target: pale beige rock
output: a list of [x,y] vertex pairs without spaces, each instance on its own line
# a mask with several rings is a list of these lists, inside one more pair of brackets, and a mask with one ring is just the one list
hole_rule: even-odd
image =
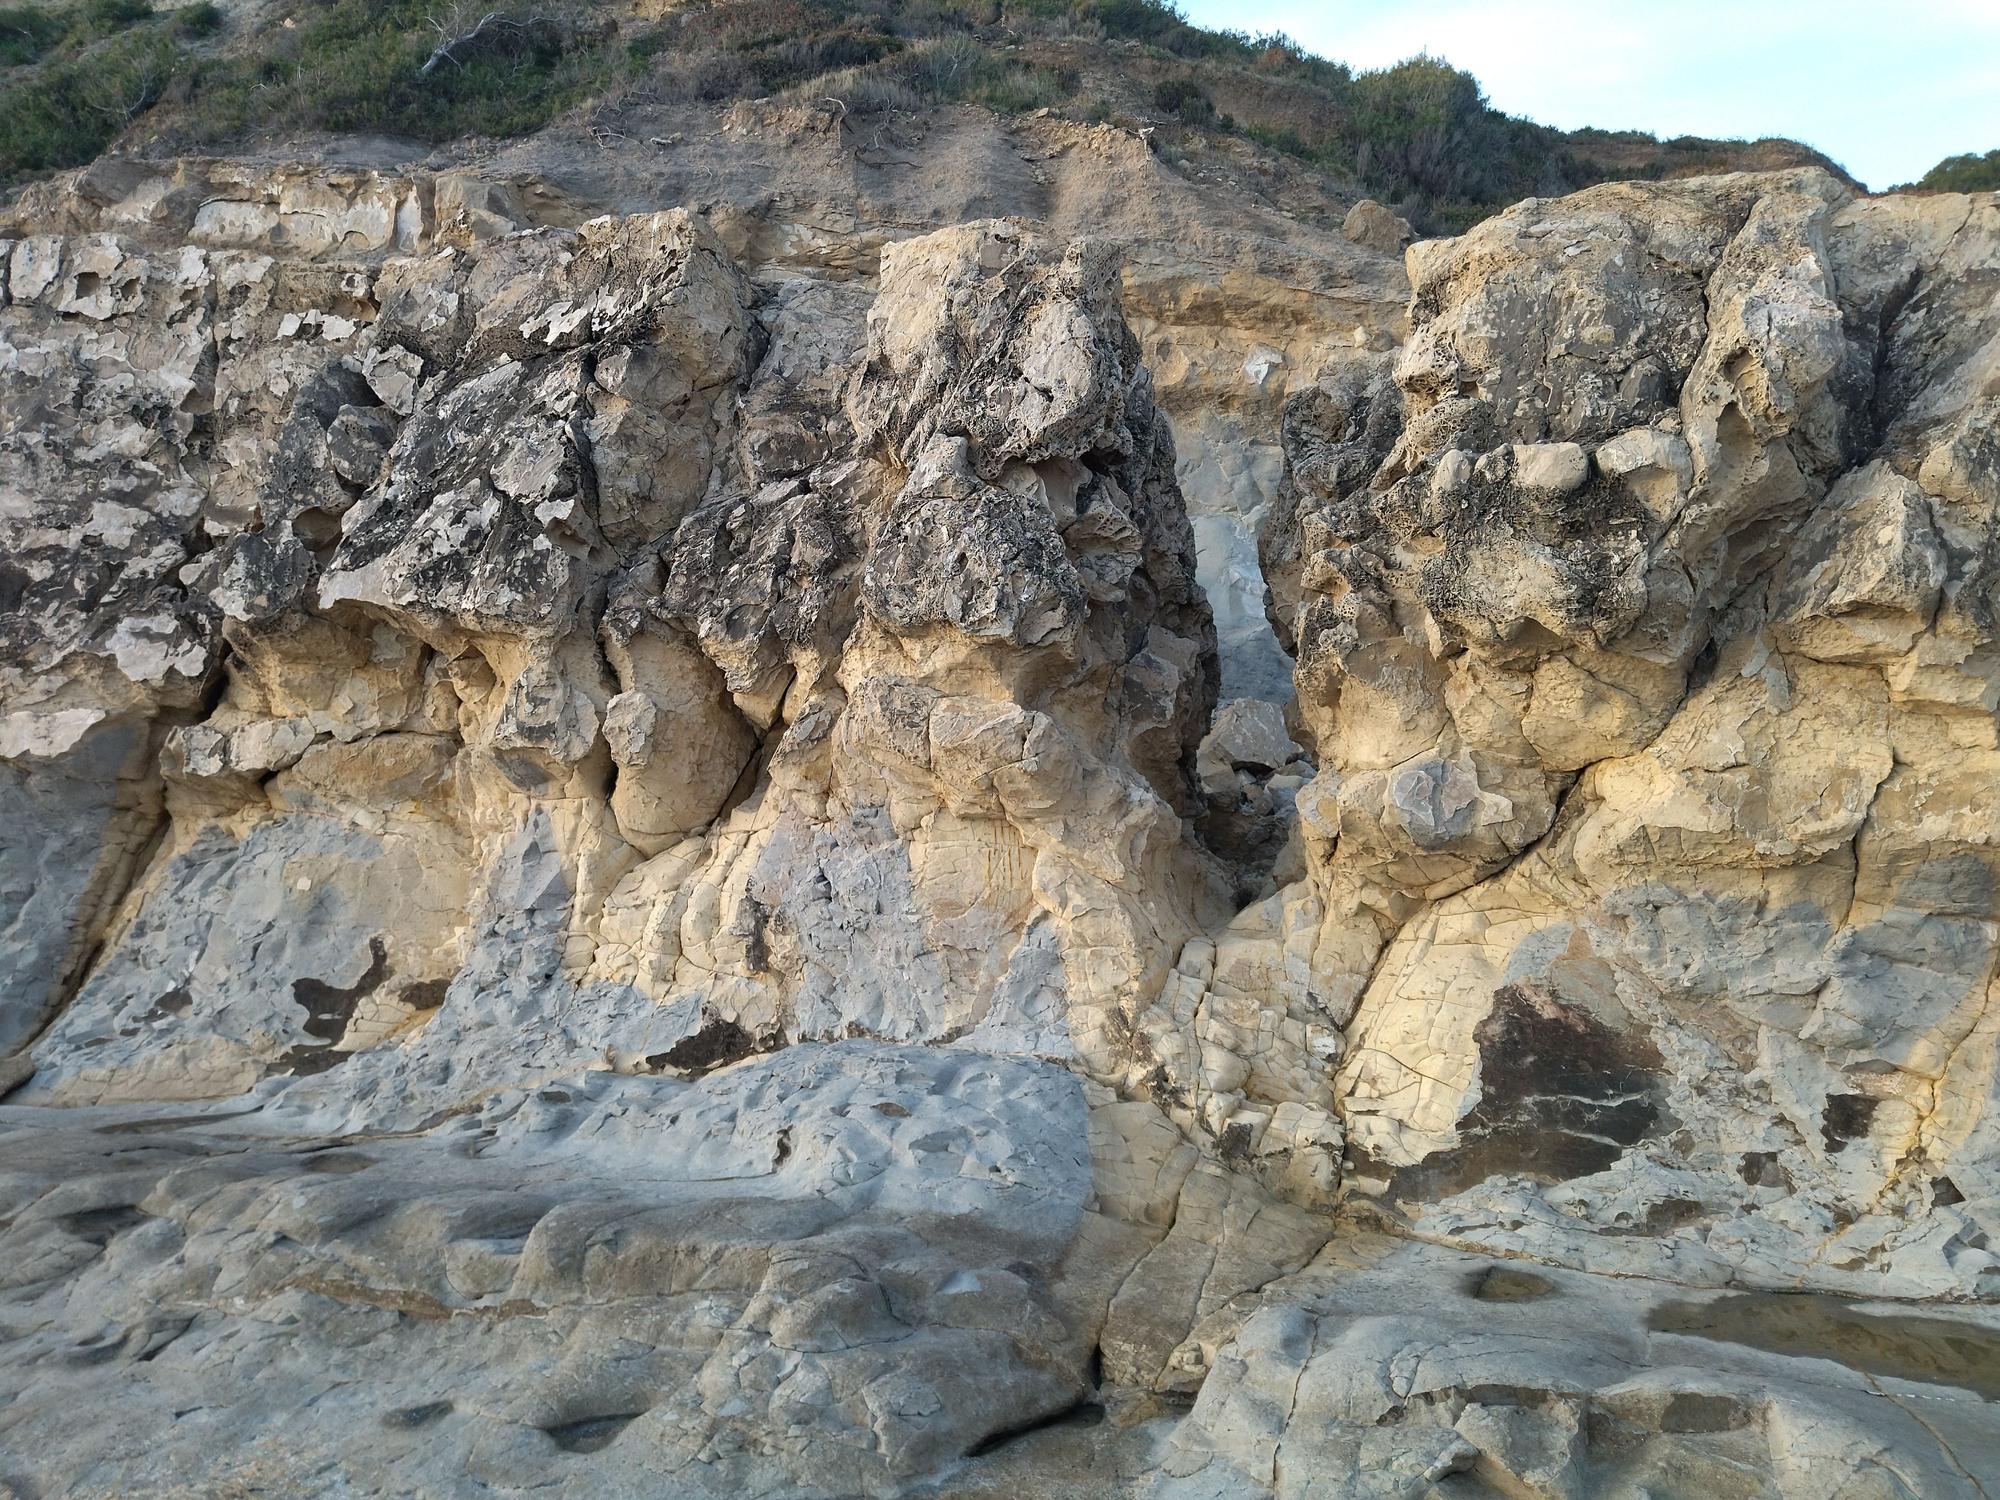
[[1375,200],[1363,198],[1353,205],[1342,220],[1342,233],[1352,242],[1388,254],[1399,254],[1414,238],[1411,226],[1402,217]]
[[1581,487],[1590,472],[1590,459],[1577,443],[1514,444],[1512,451],[1514,483],[1524,490],[1552,495],[1566,495]]
[[[1419,322],[1397,360],[1403,426],[1369,481],[1321,481],[1322,448],[1295,444],[1301,559],[1294,611],[1302,716],[1321,753],[1316,788],[1298,804],[1324,926],[1313,960],[1359,976],[1334,1089],[1350,1189],[1398,1204],[1420,1231],[1576,1264],[1689,1279],[1990,1296],[1985,1200],[1958,1185],[1977,1178],[1990,1066],[1983,1027],[1996,913],[1983,818],[1939,786],[1920,814],[1910,798],[1953,757],[1979,765],[1993,744],[1990,631],[1953,604],[1977,590],[2000,489],[1966,455],[1996,325],[1971,284],[2000,252],[2000,220],[1961,204],[1853,205],[1829,178],[1807,175],[1606,188],[1513,209],[1457,241],[1412,250]],[[1956,1153],[1934,1132],[1948,1098]]]
[[[1817,1324],[1799,1353],[1722,1352],[1651,1319],[1763,1319],[1723,1287],[1986,1299],[1995,1289],[1996,1101],[1993,529],[1994,209],[1968,200],[1859,200],[1812,172],[1599,188],[1409,250],[1411,337],[1394,352],[1401,273],[1362,244],[1246,215],[1214,233],[1158,157],[1118,131],[1025,121],[1064,223],[825,212],[856,146],[836,107],[777,102],[737,109],[711,160],[785,138],[749,201],[732,164],[688,211],[598,217],[522,178],[129,162],[26,193],[8,221],[0,343],[6,648],[0,667],[0,953],[7,1326],[4,1483],[394,1493],[993,1494],[1107,1479],[1102,1494],[1820,1494],[1894,1462],[1915,1493],[1953,1494],[1993,1447],[1974,1370],[1883,1370]],[[1883,1328],[1890,1346],[1985,1349],[1979,1312]],[[1110,1430],[1061,1425],[971,1451],[1103,1401]],[[1356,1238],[1359,1218],[1444,1247]],[[953,149],[993,146],[968,110]]]

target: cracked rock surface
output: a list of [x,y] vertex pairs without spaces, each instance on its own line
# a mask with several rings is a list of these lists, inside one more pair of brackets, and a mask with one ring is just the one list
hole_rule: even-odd
[[1693,1281],[1980,1299],[1995,1294],[1994,885],[1995,649],[1992,609],[2000,219],[1990,198],[1852,199],[1820,173],[1594,189],[1555,203],[1525,202],[1458,240],[1414,248],[1412,337],[1364,392],[1300,398],[1291,426],[1290,530],[1272,537],[1274,602],[1299,653],[1299,718],[1319,757],[1317,778],[1297,794],[1312,874],[1286,895],[1317,928],[1309,971],[1340,1016],[1347,1047],[1334,1085],[1346,1131],[1348,1181],[1430,1235],[1580,1266]]
[[[1250,691],[1181,476],[1217,474],[1267,399],[1230,398],[1176,447],[1175,415],[1234,377],[1246,332],[1160,341],[1209,317],[1106,244],[993,217],[790,260],[726,213],[586,213],[515,182],[182,163],[38,188],[0,239],[0,1491],[22,1495],[1506,1497],[1984,1496],[2000,1468],[1996,1030],[1994,513],[2000,505],[2000,207],[1965,197],[1859,199],[1813,171],[1597,188],[1410,248],[1408,338],[1357,337],[1255,439],[1285,460],[1255,566],[1296,695]],[[1401,248],[1384,209],[1340,255]]]

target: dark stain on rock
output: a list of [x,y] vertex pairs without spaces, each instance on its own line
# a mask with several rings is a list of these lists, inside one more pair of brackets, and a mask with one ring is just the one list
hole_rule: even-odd
[[198,1114],[152,1117],[111,1123],[92,1127],[93,1134],[113,1136],[171,1131],[187,1127],[205,1126],[258,1113],[255,1108]]
[[434,1011],[442,1004],[449,988],[450,981],[447,977],[408,982],[397,993],[397,1001],[418,1013]]
[[379,937],[369,939],[371,964],[354,986],[343,989],[306,976],[293,982],[293,999],[305,1013],[304,1030],[321,1045],[300,1044],[291,1048],[277,1060],[276,1068],[300,1077],[321,1072],[345,1060],[347,1055],[332,1047],[344,1034],[361,1000],[376,991],[390,975],[385,948]]
[[156,1315],[148,1319],[143,1331],[145,1346],[135,1357],[135,1362],[149,1363],[187,1334],[194,1325],[196,1318]]
[[185,985],[177,985],[159,997],[151,1008],[139,1018],[142,1023],[154,1023],[185,1014],[190,1009],[192,1002],[191,995]]
[[1615,1216],[1613,1222],[1600,1228],[1600,1232],[1609,1236],[1657,1236],[1669,1233],[1676,1228],[1699,1221],[1707,1214],[1706,1206],[1698,1200],[1675,1196],[1649,1203],[1636,1223],[1623,1211]]
[[29,590],[33,578],[25,570],[11,563],[0,563],[0,615],[16,613]]
[[1678,1392],[1670,1399],[1660,1417],[1661,1432],[1672,1434],[1712,1434],[1742,1429],[1752,1423],[1752,1413],[1741,1400],[1728,1395],[1696,1392]]
[[1473,1033],[1481,1057],[1479,1102],[1459,1121],[1460,1144],[1394,1173],[1389,1194],[1396,1201],[1436,1201],[1498,1174],[1515,1174],[1557,1183],[1606,1169],[1631,1147],[1667,1124],[1660,1095],[1661,1056],[1644,1034],[1614,1030],[1585,1009],[1564,1002],[1541,986],[1521,983],[1504,986]]
[[1554,1284],[1546,1277],[1517,1267],[1494,1265],[1475,1273],[1467,1289],[1470,1296],[1477,1300],[1491,1302],[1512,1302],[1538,1300],[1555,1292]]
[[1225,1127],[1217,1138],[1217,1153],[1224,1161],[1239,1165],[1249,1161],[1254,1143],[1251,1131],[1246,1124],[1232,1123]]
[[609,1446],[631,1422],[644,1412],[630,1412],[578,1420],[543,1429],[560,1449],[569,1453],[595,1453]]
[[107,1363],[117,1358],[124,1348],[125,1338],[122,1334],[115,1338],[100,1332],[78,1341],[64,1351],[62,1357],[65,1363],[75,1366],[88,1367]]
[[1479,609],[1477,590],[1467,584],[1497,538],[1522,537],[1540,543],[1556,561],[1559,589],[1551,591],[1565,637],[1609,639],[1630,621],[1624,606],[1624,582],[1653,519],[1620,481],[1594,476],[1573,493],[1547,494],[1524,489],[1509,479],[1487,479],[1475,476],[1445,501],[1432,529],[1444,548],[1423,565],[1417,577],[1418,591],[1448,635],[1462,617]]
[[966,1450],[966,1458],[978,1458],[1051,1429],[1095,1427],[1106,1420],[1107,1409],[1092,1393],[1047,1416],[994,1431],[976,1442]]
[[1743,1293],[1702,1302],[1669,1301],[1648,1313],[1647,1329],[1746,1346],[1789,1357],[1828,1359],[1869,1375],[1968,1389],[1989,1401],[2000,1400],[2000,1331],[1967,1321],[1931,1316],[1860,1312],[1848,1300],[1824,1294]]
[[58,1222],[70,1234],[102,1248],[117,1234],[144,1222],[148,1216],[133,1205],[117,1205],[81,1211],[62,1216]]
[[753,1035],[733,1020],[719,1018],[708,1021],[697,1031],[662,1053],[648,1055],[644,1061],[655,1070],[677,1072],[696,1077],[746,1058],[764,1049]]
[[1860,1094],[1829,1095],[1823,1110],[1821,1132],[1828,1154],[1838,1154],[1853,1140],[1866,1134],[1879,1103],[1874,1097]]
[[398,1409],[384,1414],[382,1418],[383,1425],[393,1429],[412,1430],[428,1426],[448,1415],[456,1408],[450,1400],[437,1400]]
[[767,973],[770,966],[768,935],[771,917],[770,911],[755,896],[747,896],[745,902],[748,921],[745,936],[745,966],[748,973],[757,974]]
[[1780,1163],[1776,1152],[1745,1152],[1738,1168],[1739,1175],[1746,1184],[1754,1187],[1777,1188],[1789,1191],[1793,1185],[1790,1174]]

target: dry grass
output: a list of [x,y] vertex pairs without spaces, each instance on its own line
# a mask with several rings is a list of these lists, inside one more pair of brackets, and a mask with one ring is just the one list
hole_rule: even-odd
[[[1257,36],[1192,27],[1165,0],[696,0],[636,29],[623,8],[586,0],[499,0],[501,23],[473,30],[496,0],[437,0],[331,0],[302,13],[303,25],[210,42],[221,13],[200,7],[175,27],[149,13],[146,0],[79,0],[67,9],[1,5],[0,70],[0,182],[89,159],[139,120],[165,140],[222,147],[269,132],[380,133],[427,141],[528,134],[579,105],[607,110],[626,100],[712,105],[749,97],[838,98],[855,114],[968,102],[1008,114],[1055,107],[1081,119],[1129,118],[1175,131],[1240,135],[1393,204],[1426,231],[1451,231],[1527,194],[1553,195],[1614,176],[1655,176],[1822,159],[1790,142],[1658,141],[1649,136],[1588,131],[1566,134],[1492,110],[1474,78],[1430,57],[1359,75],[1278,35]],[[423,70],[443,39],[463,34],[445,62]]]

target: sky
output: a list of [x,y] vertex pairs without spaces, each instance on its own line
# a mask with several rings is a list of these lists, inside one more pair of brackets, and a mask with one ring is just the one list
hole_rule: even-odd
[[1916,179],[1945,155],[2000,148],[2000,0],[1562,0],[1182,0],[1187,17],[1198,24],[1256,32],[1283,31],[1312,51],[1361,69],[1383,67],[1426,49],[1477,76],[1495,107],[1561,128],[1643,129],[1662,136],[1789,137],[1821,149],[1874,190]]

